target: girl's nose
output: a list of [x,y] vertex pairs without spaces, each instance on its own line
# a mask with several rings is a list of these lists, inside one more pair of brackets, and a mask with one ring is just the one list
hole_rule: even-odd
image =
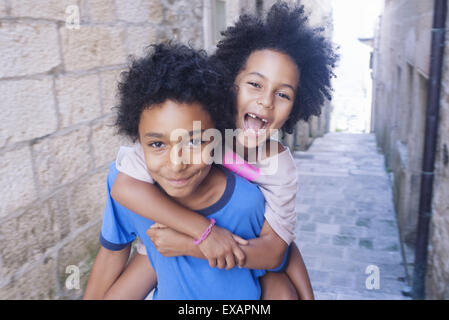
[[256,101],[257,103],[257,104],[265,108],[272,109],[273,107],[273,100],[272,96],[270,92],[266,92]]

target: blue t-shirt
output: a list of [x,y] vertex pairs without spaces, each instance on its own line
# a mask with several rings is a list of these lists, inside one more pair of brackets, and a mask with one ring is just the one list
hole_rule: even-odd
[[[211,268],[207,260],[188,256],[164,257],[158,252],[145,232],[154,222],[140,216],[117,203],[110,195],[110,190],[118,174],[114,163],[110,166],[107,180],[108,194],[100,238],[101,245],[110,250],[121,250],[138,236],[143,242],[146,248],[149,259],[157,275],[158,284],[152,299],[166,300],[171,299],[181,300],[198,299],[230,300],[234,299],[243,300],[251,300],[260,299],[260,287],[258,277],[265,275],[266,270],[254,270],[235,267],[230,270]],[[250,239],[258,236],[264,222],[265,200],[258,187],[230,171],[221,167],[226,175],[226,186],[225,191],[221,198],[213,205],[197,212],[205,216],[214,218],[218,225],[245,239]]]

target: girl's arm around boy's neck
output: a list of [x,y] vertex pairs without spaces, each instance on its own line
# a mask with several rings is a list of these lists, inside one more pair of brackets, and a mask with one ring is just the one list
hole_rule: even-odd
[[[155,185],[137,180],[122,173],[119,173],[111,189],[111,195],[116,201],[132,211],[148,219],[166,226],[195,239],[199,239],[210,224],[209,220],[200,214],[182,206],[170,198],[161,191]],[[234,257],[237,264],[242,264],[245,258],[244,253],[235,240],[231,232],[223,228],[215,227],[205,241],[198,246],[203,254],[209,261],[211,267],[225,263],[225,261],[234,261]]]

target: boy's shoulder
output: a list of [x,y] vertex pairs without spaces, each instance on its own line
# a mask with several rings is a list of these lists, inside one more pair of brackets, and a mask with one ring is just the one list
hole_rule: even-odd
[[236,173],[224,167],[222,167],[226,174],[231,176],[232,178],[227,180],[229,184],[233,179],[234,187],[232,193],[233,197],[232,197],[234,201],[239,202],[249,203],[253,204],[254,202],[258,202],[262,200],[264,201],[264,197],[257,184],[251,182],[244,178],[240,176]]

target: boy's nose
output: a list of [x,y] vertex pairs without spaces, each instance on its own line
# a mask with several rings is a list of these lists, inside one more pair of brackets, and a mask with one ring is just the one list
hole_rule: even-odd
[[183,158],[183,154],[182,149],[181,147],[176,147],[172,149],[170,156],[169,165],[170,163],[170,169],[175,172],[177,172],[181,171],[185,169],[187,165]]

